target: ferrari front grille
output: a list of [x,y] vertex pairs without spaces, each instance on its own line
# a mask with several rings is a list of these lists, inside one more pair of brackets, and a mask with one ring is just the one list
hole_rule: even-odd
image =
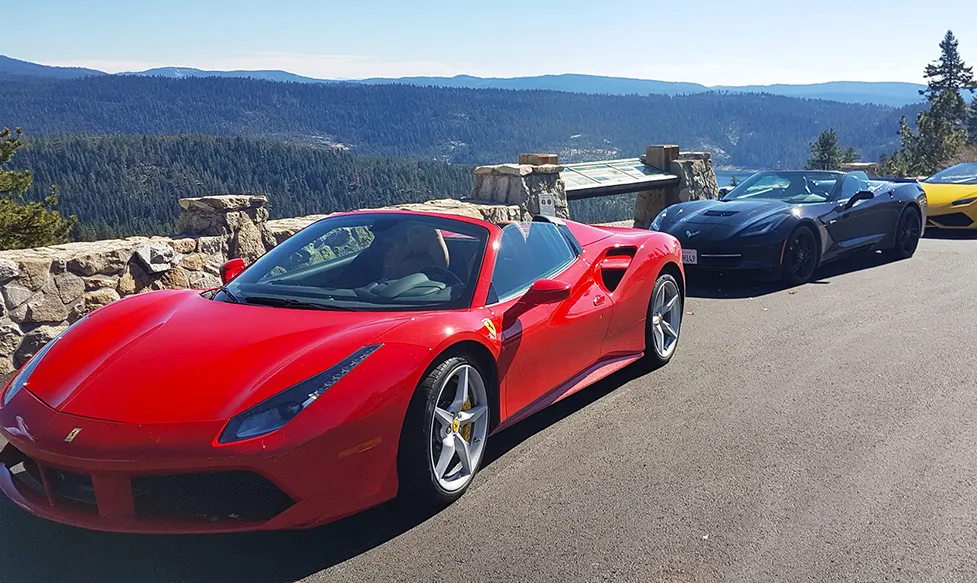
[[974,222],[970,217],[962,213],[950,213],[952,214],[938,215],[929,217],[929,222],[938,227],[942,226],[947,227],[967,227],[973,224]]
[[294,501],[277,487],[258,474],[242,471],[208,473],[136,477],[131,479],[136,515],[146,517],[214,521],[236,520],[247,521],[268,521],[293,505]]
[[97,512],[97,505],[92,480],[90,476],[60,470],[52,468],[46,468],[45,473],[52,496],[59,504],[93,512]]

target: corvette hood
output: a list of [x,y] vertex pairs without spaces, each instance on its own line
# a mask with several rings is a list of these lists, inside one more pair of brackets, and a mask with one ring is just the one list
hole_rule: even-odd
[[792,205],[778,201],[766,200],[734,200],[730,201],[712,200],[704,200],[679,204],[669,208],[661,229],[680,238],[688,232],[706,232],[714,230],[728,236],[752,224],[757,223],[776,215],[782,215],[790,212]]
[[970,198],[977,197],[977,185],[932,184],[924,183],[919,183],[926,194],[928,204],[934,206],[939,206],[948,205],[955,201]]
[[209,300],[192,291],[162,291],[128,297],[101,309],[69,330],[48,352],[28,380],[27,389],[51,407],[70,414],[104,420],[142,424],[226,420],[246,408],[329,367],[405,320],[404,315],[378,313],[315,311],[232,304]]

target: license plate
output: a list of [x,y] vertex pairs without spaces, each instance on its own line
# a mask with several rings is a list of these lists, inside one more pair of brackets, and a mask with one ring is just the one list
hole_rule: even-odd
[[684,264],[693,265],[697,265],[697,250],[691,249],[682,249],[682,260]]

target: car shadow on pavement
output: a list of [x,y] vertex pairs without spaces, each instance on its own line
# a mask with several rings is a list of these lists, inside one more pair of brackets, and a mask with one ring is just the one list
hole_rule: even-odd
[[[236,583],[293,581],[307,577],[368,551],[412,529],[436,514],[391,502],[329,525],[312,530],[222,535],[134,535],[94,532],[45,521],[28,515],[0,495],[0,580],[22,583],[69,581],[73,583],[124,581],[186,583],[229,581]],[[483,467],[500,462],[508,452],[531,437],[609,394],[624,384],[649,372],[637,366],[631,366],[493,436],[489,443]]]
[[[693,298],[724,299],[744,299],[758,297],[786,290],[788,287],[782,282],[738,272],[711,272],[709,273],[687,274],[687,296]],[[831,283],[830,279],[843,275],[881,266],[893,262],[877,252],[854,255],[848,258],[829,263],[819,268],[812,279],[805,285],[826,285]]]

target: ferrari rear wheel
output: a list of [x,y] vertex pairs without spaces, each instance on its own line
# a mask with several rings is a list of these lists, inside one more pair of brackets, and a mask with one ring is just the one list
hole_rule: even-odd
[[418,386],[408,411],[401,438],[400,456],[398,461],[402,490],[411,496],[411,500],[434,505],[446,505],[460,497],[469,486],[483,459],[491,418],[485,378],[475,361],[462,354],[445,358],[430,371]]
[[894,243],[892,248],[886,251],[886,255],[893,259],[906,259],[914,255],[920,239],[922,227],[920,214],[914,207],[907,207],[901,214],[896,230]]
[[653,289],[652,296],[648,309],[646,335],[646,359],[651,366],[662,366],[668,363],[677,348],[681,328],[684,305],[681,289],[674,276],[666,273],[659,276]]
[[816,237],[809,227],[803,225],[796,228],[787,239],[783,253],[782,270],[782,280],[788,285],[799,285],[807,282],[812,277],[817,266],[818,254]]

